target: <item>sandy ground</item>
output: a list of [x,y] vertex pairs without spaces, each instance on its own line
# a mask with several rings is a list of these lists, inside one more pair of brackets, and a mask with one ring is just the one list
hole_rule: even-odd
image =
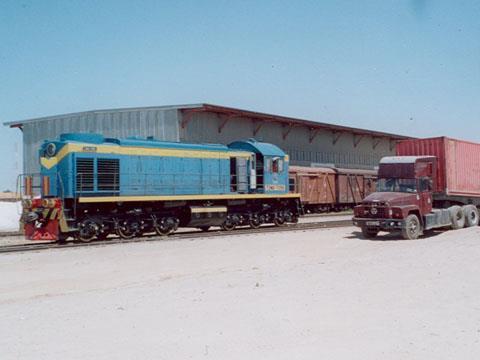
[[13,232],[19,230],[19,222],[21,211],[21,202],[8,202],[0,201],[0,232]]
[[173,241],[51,251],[0,256],[0,353],[2,359],[287,359],[476,359],[480,356],[480,227],[446,232],[415,241],[394,241],[394,237],[382,237],[376,241],[358,239],[355,227],[261,235],[246,235],[188,241]]

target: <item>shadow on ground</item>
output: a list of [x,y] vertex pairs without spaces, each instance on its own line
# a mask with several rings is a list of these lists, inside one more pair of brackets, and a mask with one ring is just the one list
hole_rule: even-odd
[[388,233],[380,233],[377,237],[369,239],[364,238],[361,231],[355,231],[350,235],[346,236],[347,239],[356,239],[366,241],[416,241],[424,239],[436,237],[447,230],[436,230],[434,231],[426,231],[422,236],[415,240],[407,240],[403,239],[400,232]]

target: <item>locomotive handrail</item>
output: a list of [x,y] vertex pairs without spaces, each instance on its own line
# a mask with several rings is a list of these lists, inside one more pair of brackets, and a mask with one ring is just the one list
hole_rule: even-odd
[[[41,196],[45,196],[42,193],[42,178],[45,176],[51,176],[49,175],[44,175],[40,173],[22,173],[17,176],[16,192],[17,194],[16,200],[19,201],[30,199]],[[64,191],[64,187],[63,180],[59,173],[56,173],[55,176],[56,180],[57,196],[63,199]],[[28,176],[32,179],[31,190],[37,190],[37,192],[30,195],[26,194],[25,184],[25,180]]]

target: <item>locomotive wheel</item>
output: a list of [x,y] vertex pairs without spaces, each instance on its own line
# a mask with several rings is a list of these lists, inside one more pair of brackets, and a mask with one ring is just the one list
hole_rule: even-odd
[[159,222],[156,216],[154,215],[151,216],[153,223],[153,228],[156,234],[160,236],[164,236],[168,235],[169,231],[169,230],[164,221],[162,220]]
[[252,229],[257,229],[261,226],[262,222],[260,218],[256,216],[249,220],[249,224]]
[[276,226],[281,226],[285,224],[285,218],[282,216],[276,216],[273,221]]
[[160,236],[166,236],[170,234],[172,229],[168,226],[165,224],[158,224],[154,226],[155,232]]
[[221,226],[222,230],[227,231],[231,231],[235,229],[236,226],[237,225],[229,220],[226,220]]
[[164,218],[159,221],[155,217],[154,221],[154,225],[153,226],[156,233],[160,236],[166,236],[173,233],[178,227],[176,222],[175,219],[171,218],[167,218],[167,219]]
[[119,236],[124,239],[131,239],[135,237],[138,233],[139,232],[140,224],[136,221],[129,220],[125,220],[120,222],[116,230],[118,236]]
[[79,229],[75,236],[77,240],[79,240],[83,242],[90,242],[96,237],[97,233],[98,226],[94,221],[90,220],[83,220],[79,225]]

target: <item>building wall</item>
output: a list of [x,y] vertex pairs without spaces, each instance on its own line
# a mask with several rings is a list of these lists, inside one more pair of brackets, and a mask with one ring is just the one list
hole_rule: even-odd
[[334,144],[334,134],[327,130],[321,130],[310,144],[310,130],[304,126],[294,127],[284,140],[283,134],[287,129],[280,124],[264,122],[257,134],[252,135],[261,122],[247,118],[231,118],[219,132],[219,127],[224,119],[213,113],[198,113],[193,115],[183,128],[181,127],[183,115],[179,109],[171,108],[155,108],[88,112],[66,116],[57,116],[24,123],[23,127],[24,145],[24,173],[39,173],[38,149],[43,141],[55,139],[62,133],[77,132],[91,132],[100,133],[107,137],[124,138],[130,136],[153,137],[160,140],[202,143],[220,143],[227,144],[235,140],[251,138],[276,144],[290,155],[292,164],[298,165],[323,164],[331,164],[342,167],[373,168],[382,156],[393,155],[394,151],[390,150],[389,139],[382,139],[374,149],[373,145],[376,140],[364,135],[355,148],[353,133],[343,133]]
[[[255,137],[256,139],[276,144],[290,155],[292,164],[299,165],[309,165],[313,163],[324,164],[331,164],[342,167],[369,168],[377,166],[381,157],[394,154],[394,150],[390,150],[390,140],[385,138],[375,139],[370,136],[365,136],[360,139],[351,133],[342,133],[334,144],[335,134],[328,130],[320,130],[310,143],[310,131],[306,126],[293,127],[284,140],[283,135],[287,129],[280,124],[265,122],[255,136],[253,134],[259,123],[251,119],[245,118],[233,118],[227,121],[219,133],[219,127],[225,120],[213,113],[199,113],[192,116],[184,128],[180,128],[180,136],[182,141],[193,142],[210,142],[227,144],[235,140]],[[359,141],[355,147],[355,140]]]
[[84,113],[72,116],[46,118],[32,122],[27,122],[23,125],[24,173],[39,173],[39,165],[38,150],[43,141],[56,139],[62,133],[80,132],[101,133],[106,137],[123,138],[130,136],[152,136],[160,140],[179,141],[178,126],[178,109],[150,109],[142,110],[137,109],[128,111],[107,111]]

